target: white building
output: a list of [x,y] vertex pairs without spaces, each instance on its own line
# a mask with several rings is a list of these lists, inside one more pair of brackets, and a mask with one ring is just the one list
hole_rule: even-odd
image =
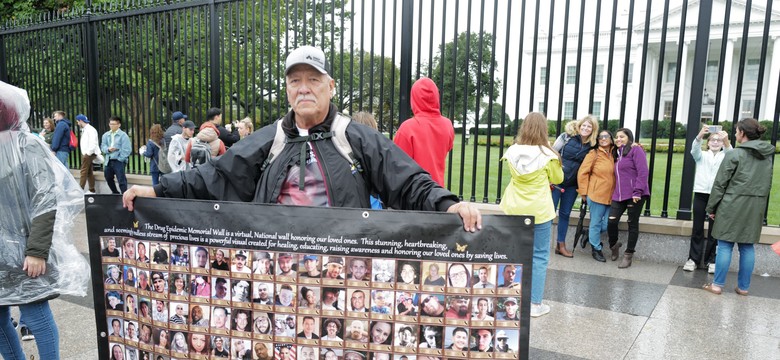
[[[620,118],[628,20],[625,14],[618,18],[615,39],[613,61],[609,67],[609,51],[610,31],[600,31],[595,73],[592,73],[594,33],[585,32],[583,39],[579,97],[575,100],[575,92],[578,34],[569,32],[565,54],[566,64],[565,74],[561,74],[562,44],[562,30],[553,34],[552,55],[550,69],[546,68],[548,37],[539,35],[532,107],[535,111],[545,111],[549,119],[556,119],[561,102],[563,119],[579,118],[588,114],[591,78],[595,77],[593,114],[601,119],[605,114],[608,71],[612,72],[608,117],[612,119]],[[725,101],[715,105],[726,8],[726,0],[714,0],[703,98],[702,117],[703,121],[712,121],[716,106],[720,106],[719,121],[733,119],[735,104],[740,110],[739,118],[752,116],[756,96],[766,9],[763,5],[753,5],[750,18],[743,85],[738,106],[736,91],[742,46],[743,24],[746,8],[745,1],[732,0],[724,65],[724,80],[720,90]],[[677,65],[678,46],[682,9],[680,5],[669,9],[666,45],[663,62],[659,62],[663,21],[663,15],[653,16],[650,21],[647,51],[647,59],[641,120],[653,119],[656,95],[660,91],[659,118],[672,116],[675,76],[681,74],[677,114],[677,122],[686,123],[688,118],[695,44],[700,1],[690,0],[687,13],[682,61]],[[771,14],[766,63],[762,83],[761,104],[757,119],[773,119],[780,73],[780,2],[775,1]],[[633,129],[636,123],[645,25],[643,15],[635,15],[631,41],[626,102],[625,125]],[[550,77],[549,104],[545,104],[545,75]],[[532,49],[529,41],[524,48],[527,65],[531,63]],[[611,13],[601,19],[602,27],[611,25]],[[563,99],[559,100],[560,81],[564,81]],[[663,73],[660,89],[657,85],[659,71]],[[530,69],[523,69],[525,78],[530,77]],[[574,101],[579,104],[574,115]],[[522,89],[522,93],[529,93],[528,89]]]

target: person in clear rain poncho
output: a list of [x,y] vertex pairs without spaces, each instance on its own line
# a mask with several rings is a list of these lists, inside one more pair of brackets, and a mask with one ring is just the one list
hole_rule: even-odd
[[74,217],[83,209],[83,192],[71,174],[57,159],[41,139],[30,133],[26,122],[31,109],[26,91],[0,81],[0,216],[3,220],[0,225],[0,353],[4,359],[26,359],[11,319],[10,306],[19,306],[22,321],[35,333],[39,356],[43,359],[59,359],[59,333],[47,301],[61,294],[85,296],[89,279],[89,267],[84,257],[78,253],[69,236]]

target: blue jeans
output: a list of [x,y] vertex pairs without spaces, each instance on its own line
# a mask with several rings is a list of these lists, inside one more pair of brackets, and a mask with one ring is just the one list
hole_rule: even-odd
[[67,164],[69,153],[68,151],[56,151],[56,156],[60,162],[64,163],[62,164],[67,168],[68,166],[68,162]]
[[593,249],[598,250],[602,250],[602,245],[600,239],[601,233],[606,232],[608,227],[608,219],[610,208],[612,206],[597,203],[588,198],[587,201],[590,212],[589,237],[589,241]]
[[158,185],[159,183],[159,178],[161,174],[159,171],[152,171],[150,172],[151,176],[153,185]]
[[119,184],[119,188],[123,194],[127,189],[127,180],[125,174],[125,163],[115,159],[111,159],[105,167],[104,173],[107,184],[111,190],[113,194],[120,194],[120,191],[117,190],[116,185],[114,180],[114,176],[116,176],[116,180]]
[[[48,301],[44,301],[36,303],[21,305],[19,307],[21,314],[20,323],[23,322],[35,334],[37,347],[40,359],[59,359],[59,335],[57,327],[50,309]],[[0,354],[7,360],[22,360],[26,359],[25,355],[18,336],[11,322],[10,306],[0,306]]]
[[[552,190],[552,196],[554,205],[558,213],[557,236],[557,243],[565,243],[565,239],[569,225],[570,214],[578,195],[576,186],[563,188],[565,192],[561,192],[558,188]],[[560,209],[559,206],[559,200],[560,202]]]
[[546,279],[546,275],[550,254],[550,243],[552,220],[544,223],[534,225],[534,245],[532,271],[532,279],[531,300],[532,304],[541,304],[543,297]]
[[[738,249],[740,254],[738,276],[738,288],[745,291],[749,290],[752,272],[754,268],[755,258],[754,244],[738,243]],[[713,284],[720,287],[724,287],[732,256],[734,242],[718,240],[717,251],[715,265],[715,271]]]

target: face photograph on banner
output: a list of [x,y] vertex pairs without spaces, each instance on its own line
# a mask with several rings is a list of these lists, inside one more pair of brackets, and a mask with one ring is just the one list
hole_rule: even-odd
[[446,281],[444,277],[444,269],[446,269],[446,263],[434,261],[423,261],[422,266],[424,278],[423,283],[423,291],[443,292]]
[[522,265],[518,264],[506,264],[499,266],[498,275],[498,291],[500,294],[515,295],[520,295],[522,291],[521,281],[522,277]]
[[381,288],[387,288],[391,289],[395,287],[395,260],[383,259],[374,259],[372,262],[372,287]]
[[[530,295],[530,279],[524,277],[522,266],[531,262],[533,231],[512,217],[485,217],[499,224],[473,234],[462,232],[462,225],[443,215],[396,211],[365,214],[359,210],[304,208],[222,202],[218,213],[210,203],[167,199],[139,201],[134,212],[117,211],[116,198],[93,196],[87,207],[88,215],[95,212],[104,216],[87,216],[93,272],[97,326],[105,335],[98,337],[100,350],[108,359],[116,352],[125,358],[200,359],[220,358],[275,359],[434,359],[527,358],[528,315],[521,312]],[[395,222],[426,222],[426,235],[388,225]],[[296,221],[303,217],[312,221]]]
[[347,276],[347,284],[351,286],[369,286],[372,277],[371,264],[371,260],[367,258],[358,257],[349,258],[349,264]]
[[321,268],[321,261],[320,256],[316,255],[307,254],[302,256],[299,265],[299,269],[301,269],[299,276],[299,282],[315,284],[319,284],[322,282],[320,280],[323,276],[323,272]]
[[416,291],[420,289],[420,281],[419,277],[420,269],[420,262],[414,261],[399,261],[398,263],[396,275],[398,289],[412,290]]

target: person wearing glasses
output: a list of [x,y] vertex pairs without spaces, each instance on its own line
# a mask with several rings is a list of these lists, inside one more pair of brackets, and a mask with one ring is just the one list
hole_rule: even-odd
[[464,288],[469,287],[471,281],[469,274],[470,272],[466,265],[462,263],[454,263],[449,266],[448,272],[448,283],[449,287]]
[[[602,244],[600,240],[600,234],[607,231],[608,218],[612,195],[615,185],[613,148],[614,142],[612,134],[607,130],[602,130],[597,137],[598,147],[590,151],[584,160],[578,174],[578,190],[583,202],[587,201],[590,211],[589,240],[592,251],[592,257],[598,262],[606,262],[602,249]],[[613,252],[617,251],[616,247]]]
[[[714,226],[714,221],[706,216],[705,210],[716,175],[726,153],[733,149],[729,142],[728,134],[724,131],[710,133],[710,126],[704,126],[691,144],[691,154],[696,164],[696,173],[694,185],[693,222],[688,259],[683,267],[683,271],[692,271],[706,262],[710,274],[714,274],[715,270],[716,241],[712,236],[712,230]],[[702,151],[702,142],[705,134],[709,134],[707,145],[708,151]],[[708,222],[708,230],[706,238],[704,234],[704,226],[705,218]],[[708,248],[706,244],[714,244]]]

